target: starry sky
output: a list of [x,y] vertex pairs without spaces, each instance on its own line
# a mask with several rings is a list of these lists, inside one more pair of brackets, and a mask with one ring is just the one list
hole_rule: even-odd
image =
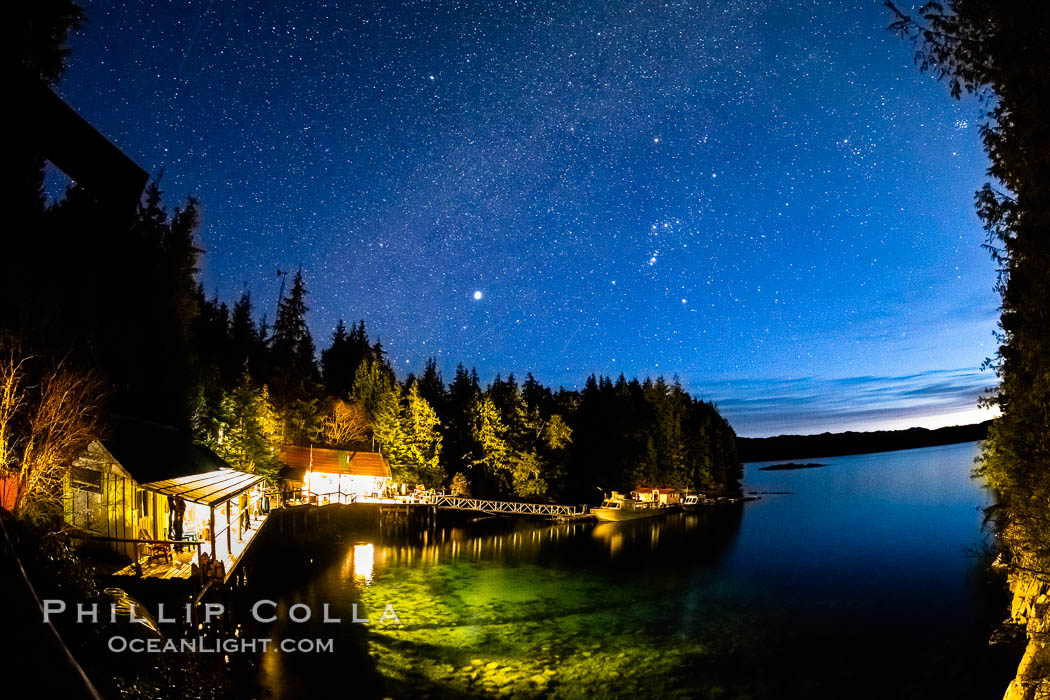
[[324,347],[337,319],[364,319],[373,339],[378,335],[402,378],[434,356],[449,378],[457,363],[476,367],[483,378],[530,371],[547,384],[580,387],[590,373],[677,376],[690,392],[717,403],[741,436],[963,423],[978,419],[975,400],[996,378],[978,366],[995,351],[995,273],[972,202],[988,168],[979,137],[980,105],[952,100],[945,87],[913,66],[911,45],[884,30],[892,19],[880,1],[608,2],[378,2],[206,0],[83,2],[89,23],[71,40],[72,58],[57,92],[131,157],[161,180],[170,206],[193,194],[203,202],[202,283],[230,303],[249,288],[260,312],[273,319],[281,270],[304,269],[314,338]]

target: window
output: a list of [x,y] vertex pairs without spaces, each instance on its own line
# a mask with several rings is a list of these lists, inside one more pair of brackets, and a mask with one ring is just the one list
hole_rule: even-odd
[[75,488],[96,493],[101,493],[102,472],[82,467],[73,466],[70,471],[70,479],[71,483]]

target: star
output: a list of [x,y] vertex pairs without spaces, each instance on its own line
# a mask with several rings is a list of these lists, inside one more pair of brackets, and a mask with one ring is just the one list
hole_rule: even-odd
[[482,291],[478,290],[476,290],[473,294],[473,299],[477,301],[482,299],[483,295]]

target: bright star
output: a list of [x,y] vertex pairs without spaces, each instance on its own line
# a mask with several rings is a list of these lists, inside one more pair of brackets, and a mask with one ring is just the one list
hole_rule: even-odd
[[483,293],[479,290],[478,290],[473,293],[473,299],[476,300],[481,300],[483,297]]

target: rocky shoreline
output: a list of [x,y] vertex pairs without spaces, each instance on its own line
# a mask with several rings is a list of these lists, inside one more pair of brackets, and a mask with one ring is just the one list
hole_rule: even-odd
[[1008,576],[1009,586],[1013,596],[1008,623],[1022,629],[1027,638],[1027,646],[1018,667],[1016,676],[1009,685],[1004,696],[1004,700],[1044,700],[1050,697],[1050,582],[1040,579],[1028,572],[1013,572]]

